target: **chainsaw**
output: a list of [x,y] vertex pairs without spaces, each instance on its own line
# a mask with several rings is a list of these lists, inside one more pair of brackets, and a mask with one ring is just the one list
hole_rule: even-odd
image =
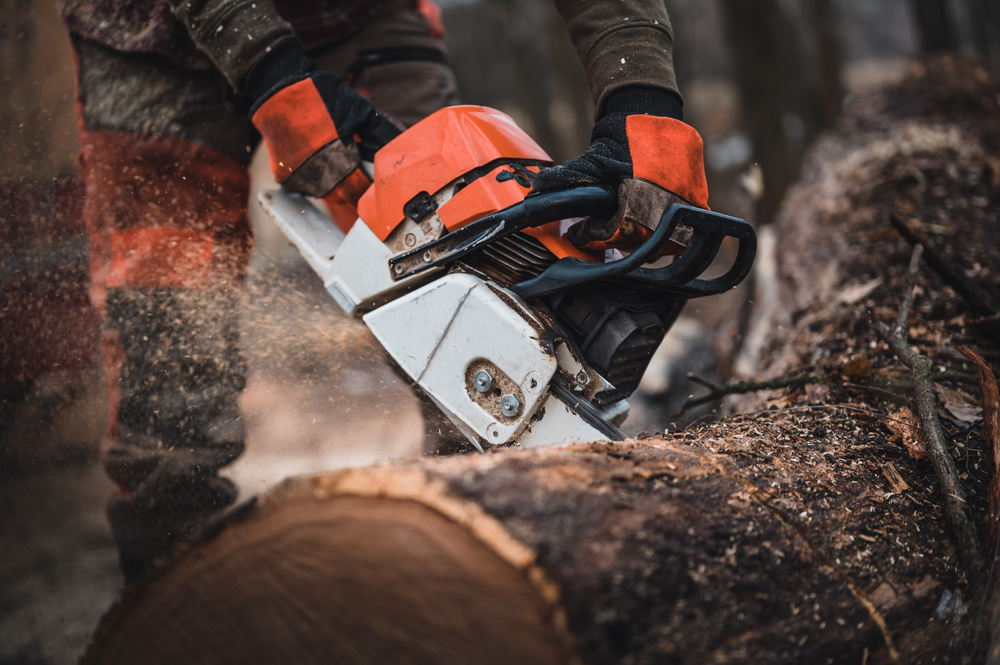
[[[620,441],[626,437],[619,428],[629,413],[628,400],[654,352],[688,299],[718,294],[737,286],[749,273],[756,250],[755,231],[743,220],[675,203],[666,210],[652,235],[630,253],[583,251],[564,237],[567,228],[587,217],[611,217],[618,207],[617,193],[608,187],[584,186],[554,193],[532,194],[532,175],[553,163],[547,154],[505,114],[482,106],[446,107],[416,124],[378,151],[366,168],[373,183],[359,201],[356,221],[332,220],[307,198],[280,188],[260,194],[261,205],[322,280],[328,293],[346,314],[362,319],[401,373],[481,452],[498,445],[538,446],[573,438],[588,441]],[[714,261],[725,238],[736,240],[736,257],[724,275],[709,279],[700,277]],[[672,250],[673,261],[661,257]]]

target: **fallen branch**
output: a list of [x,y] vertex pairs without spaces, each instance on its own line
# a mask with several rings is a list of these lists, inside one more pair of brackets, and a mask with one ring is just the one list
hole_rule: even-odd
[[[827,375],[810,375],[806,374],[763,381],[743,381],[724,384],[716,383],[690,372],[686,377],[693,382],[709,388],[709,393],[702,396],[689,398],[671,418],[676,418],[683,414],[687,409],[702,405],[732,394],[742,394],[764,390],[770,390],[795,387],[828,382],[831,377]],[[979,377],[975,375],[951,372],[933,372],[930,377],[934,381],[949,381],[962,384],[979,385]],[[849,383],[838,385],[869,390],[883,393],[894,398],[909,401],[899,395],[875,386]]]
[[955,383],[979,386],[980,382],[980,377],[976,375],[954,372],[934,372],[931,376],[934,381],[950,381]]
[[930,361],[911,347],[907,341],[908,325],[906,318],[912,304],[914,282],[923,250],[923,245],[917,245],[914,249],[907,275],[907,281],[896,323],[893,329],[873,319],[875,330],[895,354],[911,371],[914,377],[916,402],[929,455],[944,496],[946,512],[956,537],[959,551],[971,579],[981,578],[981,559],[977,533],[966,512],[966,496],[960,481],[954,461],[948,450],[943,430],[937,415],[935,394]]
[[795,387],[828,381],[830,377],[826,375],[801,375],[764,381],[744,381],[727,384],[718,384],[690,372],[686,377],[692,381],[707,387],[710,391],[707,395],[689,398],[671,418],[675,418],[684,413],[687,409],[702,405],[731,394],[742,394],[756,391]]
[[890,214],[889,221],[905,240],[915,247],[922,246],[926,263],[974,309],[987,314],[996,314],[998,308],[991,298],[969,280],[946,259],[928,246],[926,240],[914,231],[904,222],[893,214]]
[[[983,419],[982,432],[985,443],[991,452],[993,476],[989,488],[989,511],[987,517],[989,532],[988,536],[993,543],[988,575],[976,621],[977,626],[983,625],[981,621],[982,614],[988,600],[993,597],[993,606],[997,607],[998,594],[990,592],[992,582],[1000,555],[1000,538],[998,538],[998,520],[1000,520],[1000,391],[992,368],[981,355],[958,345],[958,350],[977,366],[981,379],[980,395],[983,407]],[[995,654],[1000,647],[1000,613],[994,613],[991,629],[992,634],[990,652]]]

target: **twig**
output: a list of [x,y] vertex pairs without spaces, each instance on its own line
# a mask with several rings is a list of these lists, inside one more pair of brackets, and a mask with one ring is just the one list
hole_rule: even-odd
[[688,372],[687,377],[690,381],[707,387],[712,390],[718,390],[723,388],[723,385],[711,381],[697,374]]
[[895,327],[893,332],[894,336],[905,340],[908,330],[908,321],[910,312],[912,308],[915,277],[918,270],[921,257],[925,250],[925,244],[919,244],[914,247],[907,273],[906,284],[903,295],[901,299]]
[[[936,412],[936,400],[929,359],[915,351],[906,340],[908,329],[905,319],[900,323],[900,316],[897,320],[896,330],[891,330],[880,322],[873,320],[874,329],[890,348],[911,371],[914,377],[916,402],[929,455],[945,499],[946,512],[957,540],[958,548],[971,578],[979,579],[981,575],[981,565],[980,550],[976,531],[966,512],[966,496],[962,487],[954,461],[948,450],[943,430]],[[923,247],[918,245],[914,250],[907,277],[907,290],[911,295],[904,294],[901,312],[908,299],[912,303],[913,285]]]
[[975,364],[980,373],[980,395],[983,411],[982,435],[990,454],[993,475],[989,487],[989,500],[987,522],[990,526],[989,537],[995,541],[998,536],[997,524],[1000,519],[1000,391],[992,367],[978,353],[957,345],[957,350]]
[[687,409],[702,405],[731,394],[741,394],[758,391],[801,386],[827,381],[829,377],[825,375],[801,375],[757,382],[749,381],[738,382],[727,384],[718,384],[693,374],[688,374],[689,379],[711,389],[707,395],[695,398],[689,398],[671,418],[675,418],[684,413]]
[[910,399],[902,395],[876,386],[870,385],[850,383],[834,384],[826,384],[826,385],[835,386],[839,386],[859,389],[881,394],[892,398],[895,400],[908,404],[912,404]]
[[[687,379],[709,388],[711,393],[700,397],[689,398],[669,419],[675,419],[684,414],[688,409],[708,403],[730,394],[744,394],[750,392],[788,387],[799,387],[805,385],[826,383],[830,377],[823,375],[801,375],[767,381],[753,382],[740,382],[728,384],[719,384],[689,372]],[[935,372],[931,374],[932,381],[951,381],[957,383],[978,385],[980,379],[974,375],[951,372]],[[908,398],[893,392],[871,385],[847,383],[827,383],[827,385],[856,388],[884,394],[893,398],[913,404]]]
[[911,427],[908,423],[879,412],[854,406],[847,404],[816,404],[814,405],[806,405],[787,407],[780,409],[768,409],[752,412],[735,414],[731,419],[744,418],[754,418],[761,415],[776,415],[792,411],[834,409],[840,409],[875,416]]
[[935,381],[950,381],[956,383],[973,385],[978,386],[980,382],[980,378],[976,375],[954,372],[933,372],[931,378]]
[[989,314],[997,314],[997,307],[990,297],[969,280],[939,254],[931,248],[927,247],[927,242],[894,214],[890,214],[889,219],[891,224],[907,242],[914,246],[925,246],[925,262],[974,309]]
[[717,454],[725,455],[742,456],[760,460],[760,461],[769,462],[773,459],[773,456],[765,456],[755,452],[738,450],[718,450]]

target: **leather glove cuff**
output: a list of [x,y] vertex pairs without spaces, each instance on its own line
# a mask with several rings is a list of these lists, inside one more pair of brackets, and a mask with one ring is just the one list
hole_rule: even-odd
[[[584,184],[614,185],[619,190],[619,210],[609,219],[590,218],[572,227],[568,238],[578,247],[589,250],[630,249],[647,239],[656,227],[663,211],[672,203],[681,202],[708,209],[708,193],[703,162],[703,143],[696,130],[682,121],[682,104],[679,97],[668,91],[656,88],[632,86],[612,93],[605,103],[606,114],[595,123],[591,138],[591,146],[584,155],[561,166],[543,170],[534,177],[535,191],[554,191]],[[680,249],[679,243],[663,248],[663,252],[672,253]]]
[[631,177],[651,182],[702,208],[708,209],[708,192],[703,159],[703,142],[697,131],[692,127],[676,119],[644,115],[629,115],[624,120],[629,150],[632,163]]
[[372,104],[334,73],[316,70],[315,63],[305,56],[296,40],[284,40],[254,65],[243,84],[247,92],[256,99],[251,109],[251,118],[267,145],[271,168],[278,182],[295,191],[317,197],[324,196],[357,170],[363,156],[368,157],[400,133],[400,128],[376,111]]
[[584,155],[561,166],[543,170],[534,177],[536,192],[554,191],[584,184],[599,184],[617,186],[624,180],[634,178],[646,180],[702,208],[707,208],[708,194],[703,162],[703,144],[700,136],[694,128],[677,119],[650,115],[615,113],[604,117],[595,124],[592,134],[591,147]]

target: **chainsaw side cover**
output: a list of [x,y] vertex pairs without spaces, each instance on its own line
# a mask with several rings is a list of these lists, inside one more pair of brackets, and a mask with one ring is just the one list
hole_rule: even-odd
[[344,240],[327,268],[320,275],[328,292],[347,314],[355,316],[378,307],[402,293],[410,290],[436,276],[440,269],[429,271],[428,275],[394,281],[391,276],[388,262],[392,255],[391,251],[370,229],[363,219],[358,219]]
[[[517,297],[495,285],[468,274],[454,273],[442,277],[365,315],[363,319],[378,340],[397,363],[434,401],[455,422],[463,422],[475,437],[474,443],[504,444],[516,440],[543,401],[558,364],[545,328]],[[485,392],[475,388],[473,379],[478,371],[488,371],[493,381]],[[501,403],[510,396],[517,400],[518,407],[512,415],[505,413]]]

